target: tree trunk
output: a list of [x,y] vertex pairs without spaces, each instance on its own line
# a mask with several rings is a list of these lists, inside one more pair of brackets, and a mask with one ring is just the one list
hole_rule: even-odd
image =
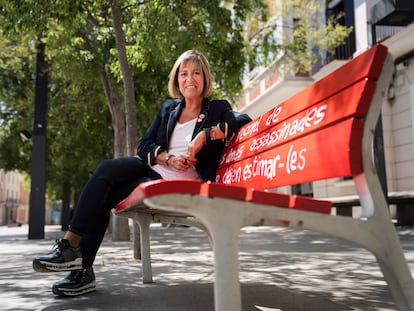
[[114,133],[114,158],[125,156],[127,147],[126,144],[126,139],[125,116],[123,112],[121,95],[120,95],[118,87],[113,77],[109,75],[108,76],[104,70],[100,74],[101,83],[102,83],[106,100],[111,116],[111,120],[112,126]]
[[[100,74],[101,81],[103,86],[106,99],[111,115],[111,120],[114,133],[114,158],[125,156],[126,152],[125,127],[125,117],[122,110],[122,102],[118,87],[114,79],[103,71]],[[127,218],[122,218],[112,215],[111,222],[111,233],[113,241],[126,241],[130,240],[130,232]]]
[[135,151],[137,139],[137,125],[136,118],[135,95],[135,91],[133,74],[129,67],[126,50],[125,35],[122,26],[122,22],[121,9],[115,1],[111,1],[112,17],[113,24],[115,35],[116,46],[120,68],[123,80],[124,90],[125,109],[126,129],[127,155],[131,155],[135,154]]
[[[125,34],[122,27],[122,20],[121,9],[119,5],[116,1],[110,1],[111,6],[112,18],[115,35],[116,48],[118,55],[118,59],[123,80],[124,90],[125,109],[126,129],[126,133],[127,155],[134,155],[137,141],[137,124],[136,119],[135,96],[134,79],[128,63],[127,55],[126,51]],[[140,258],[140,235],[138,230],[133,230],[134,234],[134,250],[135,248],[134,257],[136,258]]]

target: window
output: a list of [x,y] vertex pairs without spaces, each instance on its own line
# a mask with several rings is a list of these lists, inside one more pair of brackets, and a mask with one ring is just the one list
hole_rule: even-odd
[[336,48],[335,54],[330,56],[328,59],[328,63],[334,59],[341,60],[347,60],[352,58],[355,51],[356,51],[355,36],[354,13],[354,9],[353,0],[342,0],[340,1],[331,1],[328,4],[326,14],[327,18],[334,15],[343,14],[343,16],[337,21],[342,25],[349,27],[353,27],[353,29],[346,40],[345,44],[342,45]]

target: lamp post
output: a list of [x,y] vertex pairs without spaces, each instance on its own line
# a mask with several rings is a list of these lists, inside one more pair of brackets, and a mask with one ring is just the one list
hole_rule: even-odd
[[31,186],[29,208],[29,228],[28,239],[44,239],[45,210],[45,197],[46,175],[46,131],[47,109],[47,94],[48,82],[47,63],[45,60],[45,46],[43,42],[38,43],[35,86],[34,113],[34,123],[32,141],[32,159]]

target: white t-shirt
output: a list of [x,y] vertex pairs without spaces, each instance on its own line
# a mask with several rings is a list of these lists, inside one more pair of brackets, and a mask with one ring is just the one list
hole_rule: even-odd
[[[181,124],[177,122],[172,134],[170,143],[169,148],[169,154],[176,155],[187,153],[187,149],[188,145],[191,141],[193,132],[197,121],[197,118],[191,120]],[[196,179],[200,178],[194,166],[192,166],[186,171],[178,170],[169,166],[156,164],[157,165],[152,166],[152,169],[161,175],[163,179],[185,178]]]

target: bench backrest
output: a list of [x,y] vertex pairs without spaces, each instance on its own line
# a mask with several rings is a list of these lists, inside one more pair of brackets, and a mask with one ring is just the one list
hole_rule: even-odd
[[236,184],[257,189],[272,188],[330,178],[356,175],[362,172],[363,168],[361,150],[364,122],[376,88],[376,82],[380,75],[387,53],[387,47],[380,45],[376,45],[327,76],[260,116],[242,128],[235,140],[225,148],[217,174],[216,182],[226,184]]

